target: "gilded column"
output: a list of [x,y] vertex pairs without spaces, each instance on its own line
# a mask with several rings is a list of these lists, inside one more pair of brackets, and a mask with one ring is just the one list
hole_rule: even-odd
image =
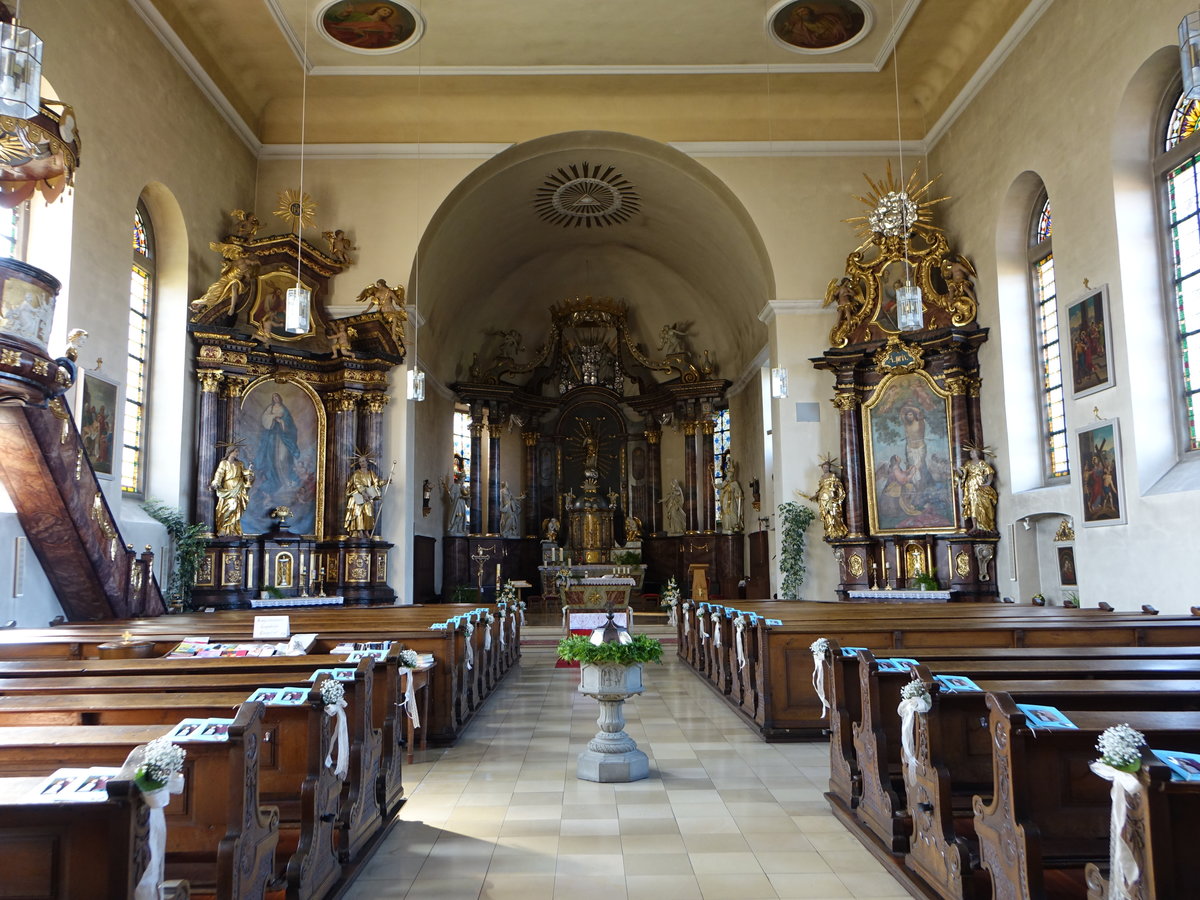
[[866,535],[866,501],[864,463],[858,450],[861,418],[859,396],[851,386],[842,386],[833,399],[834,404],[840,412],[841,440],[846,496],[844,507],[849,536]]
[[383,428],[382,413],[390,399],[384,392],[369,392],[363,394],[358,417],[358,432],[357,449],[373,457],[382,478],[386,475],[387,467],[382,456],[383,438]]
[[500,449],[501,430],[505,420],[503,416],[489,414],[488,428],[489,438],[489,460],[487,533],[492,534],[498,534],[500,530]]
[[646,534],[657,534],[661,532],[662,512],[661,497],[662,493],[661,456],[661,429],[647,429],[645,433],[647,442],[648,470],[648,496],[645,528]]
[[698,531],[698,489],[696,468],[697,464],[696,443],[697,423],[693,421],[683,423],[684,443],[684,455],[685,533],[694,533]]
[[333,392],[326,397],[328,447],[326,467],[326,502],[325,507],[326,537],[336,535],[339,539],[347,537],[344,527],[345,501],[344,493],[353,463],[358,426],[356,410],[362,395],[353,391],[344,390]]
[[714,421],[710,418],[706,418],[700,422],[697,437],[697,449],[699,488],[698,509],[699,507],[698,529],[707,533],[715,532],[715,492],[714,473],[715,461],[713,441]]
[[527,496],[524,505],[525,535],[540,535],[540,530],[538,518],[540,508],[539,481],[536,468],[537,458],[537,446],[539,435],[537,431],[527,431],[522,433],[525,449],[525,492]]
[[482,438],[483,426],[481,409],[472,407],[470,428],[471,444],[470,473],[470,520],[468,530],[469,534],[479,534],[482,530]]
[[195,521],[205,523],[215,532],[215,496],[209,486],[219,461],[217,442],[228,439],[220,432],[224,425],[220,388],[225,376],[220,370],[200,369],[195,373],[201,387],[199,417],[200,429],[198,446],[194,514]]

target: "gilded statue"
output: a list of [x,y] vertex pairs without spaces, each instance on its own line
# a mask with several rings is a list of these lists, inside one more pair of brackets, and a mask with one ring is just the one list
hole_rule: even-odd
[[558,517],[552,516],[543,521],[542,526],[543,536],[543,540],[552,542],[556,542],[558,538],[558,534],[561,526]]
[[404,323],[407,319],[407,312],[404,307],[404,287],[399,285],[394,289],[388,286],[385,279],[380,278],[374,284],[367,287],[359,294],[357,301],[368,303],[368,312],[377,312],[397,343],[402,343],[404,338]]
[[219,277],[208,289],[204,295],[191,303],[191,307],[196,310],[207,309],[229,299],[228,315],[233,315],[243,297],[249,293],[260,266],[260,262],[240,245],[226,242],[210,242],[209,246],[212,251],[221,253],[225,261]]
[[354,334],[354,328],[348,328],[343,322],[335,322],[327,332],[331,347],[331,351],[334,358],[350,358],[352,354],[350,339]]
[[833,471],[834,463],[832,459],[826,458],[821,460],[822,474],[815,494],[809,495],[800,491],[801,495],[817,504],[826,539],[837,539],[845,537],[849,532],[843,517],[843,507],[846,497],[845,487],[840,477]]
[[846,345],[850,335],[863,319],[866,306],[866,300],[855,280],[847,276],[830,281],[822,307],[827,306],[831,303],[835,303],[838,311],[838,319],[830,334],[830,342],[832,347],[842,347]]
[[322,233],[328,245],[330,258],[339,263],[346,264],[352,262],[349,254],[358,250],[346,236],[342,229],[337,229],[333,231],[326,231]]
[[261,226],[261,222],[254,214],[241,209],[233,209],[229,215],[235,220],[232,235],[246,241],[254,238]]
[[245,466],[239,459],[240,448],[236,445],[230,445],[215,471],[210,486],[217,496],[215,515],[216,523],[216,532],[218,536],[241,536],[243,532],[240,519],[247,508],[250,488],[254,481],[254,473],[253,466]]
[[636,516],[630,514],[625,517],[625,531],[627,544],[640,541],[642,524],[641,520]]
[[355,469],[351,473],[345,490],[346,506],[344,521],[344,532],[352,537],[365,538],[373,535],[376,523],[376,502],[382,498],[383,489],[389,482],[373,471],[368,457],[360,456]]
[[973,445],[964,445],[971,457],[955,470],[954,479],[960,485],[962,501],[962,513],[964,518],[973,520],[975,529],[990,532],[995,532],[995,509],[998,497],[997,491],[993,486],[995,471],[991,464],[984,458],[985,451]]
[[974,267],[965,257],[959,255],[953,258],[943,258],[940,268],[946,282],[949,296],[947,305],[951,313],[954,324],[964,324],[974,318],[977,308],[977,301],[973,279],[977,277]]

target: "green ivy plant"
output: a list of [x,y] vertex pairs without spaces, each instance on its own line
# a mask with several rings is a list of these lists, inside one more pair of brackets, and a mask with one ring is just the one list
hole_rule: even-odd
[[205,551],[206,541],[204,537],[206,526],[202,523],[189,523],[180,510],[156,500],[150,499],[142,505],[146,513],[165,527],[173,549],[173,560],[166,589],[166,601],[170,607],[186,611],[191,610],[191,594]]
[[626,666],[649,662],[661,662],[663,652],[662,643],[641,633],[633,637],[632,642],[627,644],[611,642],[592,644],[587,635],[572,635],[559,642],[557,650],[559,659],[587,664],[617,663]]
[[920,572],[911,578],[912,587],[917,590],[934,591],[941,589],[936,579],[931,573]]
[[641,564],[641,552],[634,550],[615,551],[612,555],[612,562],[617,565],[629,566]]
[[804,581],[806,570],[804,560],[806,541],[806,531],[816,517],[815,511],[809,507],[793,501],[780,504],[778,513],[781,527],[780,569],[783,576],[779,595],[784,599],[799,599],[799,590]]

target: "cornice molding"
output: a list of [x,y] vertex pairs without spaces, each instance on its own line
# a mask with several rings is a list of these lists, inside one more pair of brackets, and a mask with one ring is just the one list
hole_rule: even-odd
[[761,370],[769,364],[769,345],[764,345],[760,351],[747,363],[742,372],[727,391],[727,396],[731,397],[740,394],[752,381],[760,376]]
[[[510,143],[354,143],[336,144],[328,143],[304,144],[304,159],[407,159],[430,158],[457,159],[489,159],[514,145]],[[300,159],[301,144],[262,144],[259,158],[264,161]]]
[[[708,157],[888,157],[897,155],[898,145],[895,141],[829,141],[730,141],[670,142],[670,146],[695,158]],[[905,154],[922,155],[927,151],[924,141],[904,141],[900,146]]]
[[758,314],[758,318],[765,324],[770,324],[775,318],[785,315],[809,315],[822,312],[822,300],[816,299],[801,299],[797,300],[769,300]]

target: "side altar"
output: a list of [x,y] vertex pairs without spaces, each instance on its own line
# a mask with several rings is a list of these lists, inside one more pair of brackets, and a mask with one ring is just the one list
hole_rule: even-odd
[[821,460],[822,477],[810,499],[818,504],[825,535],[839,564],[839,599],[870,599],[894,591],[919,591],[931,602],[951,600],[994,601],[998,599],[994,562],[997,544],[995,472],[985,440],[980,405],[982,386],[978,354],[989,333],[976,322],[978,306],[972,264],[951,249],[944,233],[932,221],[931,207],[947,198],[929,198],[931,182],[921,185],[915,170],[905,183],[895,181],[889,164],[885,180],[871,183],[867,214],[856,218],[863,243],[848,256],[844,276],[830,281],[825,303],[837,305],[838,319],[830,334],[830,348],[812,364],[835,377],[833,403],[840,413],[840,461],[829,455]]
[[193,594],[197,606],[249,609],[251,600],[263,597],[317,603],[328,597],[343,597],[346,604],[392,603],[396,595],[388,584],[388,543],[379,537],[378,507],[391,475],[379,468],[384,432],[382,420],[391,370],[405,359],[403,289],[375,279],[358,296],[365,310],[349,317],[333,319],[326,310],[331,280],[352,264],[353,247],[342,231],[326,232],[327,250],[318,249],[297,234],[312,219],[312,203],[306,196],[280,209],[295,231],[259,238],[259,219],[243,210],[234,211],[232,233],[209,246],[224,259],[219,279],[193,304],[189,328],[195,348],[195,375],[200,385],[194,518],[210,525],[211,533]]

